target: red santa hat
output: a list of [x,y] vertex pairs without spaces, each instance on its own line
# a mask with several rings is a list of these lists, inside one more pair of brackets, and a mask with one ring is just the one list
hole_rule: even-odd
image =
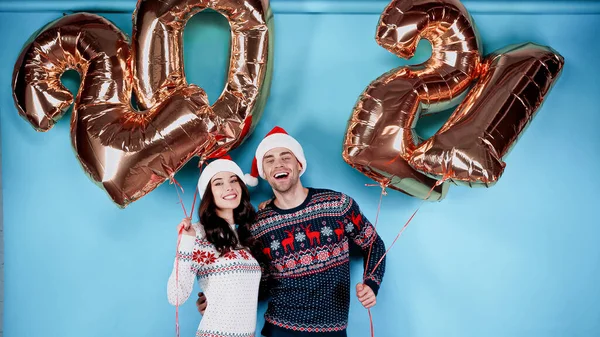
[[295,156],[302,166],[299,175],[300,177],[306,170],[307,165],[305,156],[301,145],[297,140],[287,134],[287,133],[283,128],[276,126],[267,134],[258,146],[254,157],[250,174],[246,174],[245,179],[248,186],[256,186],[258,183],[258,176],[264,179],[265,178],[262,166],[262,161],[265,154],[269,151],[275,148],[281,147],[289,149]]
[[217,173],[225,171],[226,172],[231,172],[237,175],[241,181],[244,181],[244,175],[242,169],[233,161],[229,155],[225,155],[211,162],[203,169],[198,182],[198,189],[200,197],[203,197],[206,190],[211,180]]

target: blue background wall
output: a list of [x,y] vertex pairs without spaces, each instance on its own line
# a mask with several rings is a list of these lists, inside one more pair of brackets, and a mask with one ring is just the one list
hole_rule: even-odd
[[[594,172],[600,167],[600,120],[598,101],[600,90],[600,37],[594,30],[600,22],[600,5],[596,2],[492,2],[467,1],[481,34],[486,53],[506,45],[526,41],[551,46],[566,58],[565,70],[535,120],[506,160],[508,167],[498,184],[487,190],[453,186],[444,202],[426,204],[389,254],[387,272],[374,313],[375,336],[499,336],[600,336],[600,225],[595,212],[600,184]],[[70,8],[96,10],[130,34],[134,1],[0,2],[0,28],[2,43],[0,62],[0,99],[5,259],[4,336],[9,337],[34,336],[140,336],[173,336],[175,311],[166,300],[166,282],[171,271],[176,241],[175,226],[183,215],[173,186],[166,184],[121,211],[84,174],[70,146],[68,114],[48,133],[37,133],[18,116],[12,101],[10,83],[14,62],[24,42],[35,31]],[[275,125],[283,126],[303,144],[311,167],[303,178],[305,185],[331,188],[353,195],[370,219],[374,221],[380,189],[363,185],[372,182],[342,162],[341,143],[349,114],[359,94],[371,80],[395,66],[426,61],[430,47],[423,42],[414,60],[402,60],[376,45],[374,36],[379,14],[387,2],[327,1],[275,1],[275,64],[271,95],[261,122],[253,136],[232,154],[247,171],[258,141]],[[215,13],[195,15],[185,32],[185,61],[188,80],[205,88],[213,102],[222,90],[229,46],[228,27],[225,20]],[[384,198],[378,231],[388,245],[420,201],[392,191]],[[369,335],[368,314],[352,296],[349,337]],[[181,309],[182,336],[193,336],[200,318],[191,299]],[[195,160],[175,176],[186,189],[185,200],[189,210],[197,172]],[[432,134],[446,116],[433,117],[421,129],[424,134]],[[270,195],[265,182],[252,195],[255,206]],[[352,284],[359,283],[362,271],[359,260],[353,262]],[[262,327],[264,304],[260,306],[258,328]],[[72,89],[78,87],[72,76],[65,80]]]

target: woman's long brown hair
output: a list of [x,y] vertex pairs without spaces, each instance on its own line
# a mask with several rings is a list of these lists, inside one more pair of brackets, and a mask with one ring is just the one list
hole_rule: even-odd
[[214,201],[214,196],[212,192],[212,187],[210,183],[202,198],[198,212],[199,217],[206,234],[206,238],[216,249],[221,255],[236,248],[239,244],[245,247],[249,248],[253,256],[260,262],[264,262],[264,255],[262,251],[262,246],[259,241],[253,238],[250,231],[250,227],[254,222],[256,218],[256,212],[250,201],[249,191],[239,177],[237,178],[242,192],[240,205],[233,210],[234,221],[238,226],[238,233],[239,241],[235,234],[226,220],[216,214],[217,207]]

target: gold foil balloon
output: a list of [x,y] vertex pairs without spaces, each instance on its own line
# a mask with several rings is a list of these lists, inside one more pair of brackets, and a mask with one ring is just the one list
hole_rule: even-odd
[[499,179],[505,168],[504,158],[530,123],[554,83],[560,74],[565,60],[550,48],[528,43],[519,45],[508,46],[489,55],[484,62],[479,80],[464,100],[445,124],[436,134],[422,144],[413,152],[410,163],[416,169],[429,175],[440,177],[444,176],[459,184],[491,186]]
[[[435,186],[438,180],[471,185],[489,185],[498,179],[504,168],[503,157],[514,144],[533,116],[562,69],[563,59],[554,50],[529,43],[505,48],[489,55],[484,61],[481,56],[481,44],[474,22],[462,4],[456,0],[397,0],[391,2],[382,13],[377,30],[376,41],[383,47],[401,57],[411,58],[421,37],[428,39],[432,46],[432,57],[423,64],[396,68],[373,81],[361,95],[352,112],[344,139],[342,156],[347,163],[381,184],[422,199],[442,200],[447,192],[448,182]],[[413,130],[421,116],[455,107],[460,105],[442,128],[433,137],[424,141]],[[471,90],[470,86],[479,78],[477,83]]]
[[273,55],[273,32],[272,13],[267,0],[209,0],[180,0],[154,1],[139,1],[134,16],[132,53],[134,57],[135,72],[134,83],[141,107],[148,108],[163,100],[171,89],[187,85],[183,65],[183,31],[188,20],[195,14],[205,9],[210,8],[224,15],[230,24],[231,34],[231,52],[228,75],[224,91],[212,106],[213,112],[221,122],[217,131],[218,145],[223,153],[235,146],[239,145],[260,119],[269,93]]
[[[420,116],[424,114],[442,111],[458,104],[468,89],[470,83],[476,77],[480,61],[480,41],[469,14],[460,1],[414,0],[391,1],[382,14],[377,29],[376,41],[379,45],[403,58],[412,57],[421,38],[427,38],[432,46],[432,57],[423,64],[397,68],[383,75],[371,83],[361,95],[353,110],[348,125],[343,146],[343,158],[350,165],[375,180],[389,187],[423,199],[427,196],[437,182],[414,169],[407,163],[420,140],[414,129]],[[441,200],[449,188],[445,183],[434,188],[428,200]]]
[[[71,124],[72,144],[85,172],[106,191],[114,202],[122,207],[144,196],[173,175],[195,155],[205,158],[217,156],[237,146],[251,133],[262,114],[269,91],[272,74],[272,14],[267,1],[150,1],[139,1],[134,17],[133,50],[125,35],[109,21],[97,15],[86,13],[67,15],[46,26],[27,43],[16,63],[13,78],[13,96],[19,113],[38,131],[48,131],[73,103],[73,95],[60,83],[60,78],[67,69],[77,69],[82,79],[73,110]],[[227,84],[220,97],[211,108],[203,89],[186,82],[183,66],[183,42],[181,36],[186,22],[193,14],[209,7],[223,14],[230,22],[232,34],[231,55]],[[136,111],[130,105],[133,90],[143,111]]]

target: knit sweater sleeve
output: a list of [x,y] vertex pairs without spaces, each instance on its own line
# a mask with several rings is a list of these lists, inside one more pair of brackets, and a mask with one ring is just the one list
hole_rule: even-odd
[[385,272],[385,265],[386,261],[385,254],[386,249],[385,244],[381,238],[377,233],[374,227],[361,211],[356,201],[349,197],[350,204],[346,214],[349,224],[346,228],[346,234],[355,244],[359,246],[364,260],[363,264],[366,269],[365,278],[363,282],[367,285],[377,294]]
[[267,264],[259,261],[259,262],[261,269],[261,276],[259,288],[259,301],[265,300],[269,298],[270,294],[269,295],[270,283],[270,277],[269,268]]
[[182,234],[181,239],[171,274],[168,280],[167,290],[169,303],[173,305],[180,305],[186,302],[192,291],[200,265],[195,261],[194,256],[196,254],[201,254],[202,250],[195,237],[193,236]]

